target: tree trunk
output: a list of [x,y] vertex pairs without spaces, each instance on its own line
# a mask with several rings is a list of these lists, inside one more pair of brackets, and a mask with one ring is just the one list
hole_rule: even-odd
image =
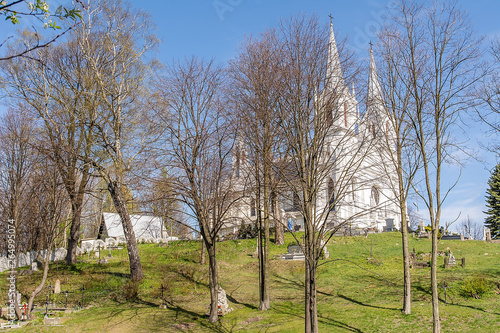
[[433,317],[433,333],[439,333],[440,331],[439,301],[438,293],[437,272],[437,256],[438,238],[438,234],[439,230],[434,221],[432,228],[432,243],[431,266],[431,281],[432,295]]
[[138,282],[144,277],[139,254],[137,242],[130,217],[128,213],[125,201],[124,202],[122,191],[118,182],[114,181],[110,181],[108,184],[108,189],[113,200],[116,209],[121,219],[125,237],[126,240],[130,266],[131,281]]
[[211,244],[206,244],[209,260],[209,282],[211,301],[210,308],[209,321],[212,323],[218,321],[218,288],[219,290],[218,280],[217,265],[216,258],[215,243]]
[[401,218],[401,228],[402,238],[403,256],[404,286],[404,291],[403,308],[402,312],[406,314],[411,314],[411,287],[410,264],[410,257],[408,245],[408,228],[406,200],[404,185],[403,170],[401,152],[401,145],[398,145],[397,150],[397,157],[398,165],[397,169],[398,177],[398,195]]
[[31,310],[33,305],[34,299],[42,290],[44,287],[47,279],[49,267],[50,257],[52,245],[47,248],[47,252],[44,263],[44,269],[42,279],[40,283],[35,289],[32,293],[29,299],[28,304],[27,314],[27,318],[31,318]]
[[411,287],[410,266],[410,262],[408,242],[408,228],[406,216],[402,214],[402,218],[401,222],[402,232],[403,257],[404,281],[404,292],[403,309],[403,313],[407,314],[411,314]]
[[274,202],[275,212],[274,216],[275,224],[274,222],[275,230],[275,245],[284,245],[284,224],[283,217],[281,213],[281,209],[280,205],[279,200],[276,200],[276,196],[274,194],[273,198],[275,203]]
[[76,252],[79,240],[80,234],[81,218],[82,204],[83,200],[79,202],[72,202],[72,220],[71,224],[69,237],[68,242],[68,247],[66,259],[67,264],[76,264],[76,256],[77,256]]
[[201,253],[200,260],[200,265],[205,265],[206,263],[206,248],[204,240],[202,235]]

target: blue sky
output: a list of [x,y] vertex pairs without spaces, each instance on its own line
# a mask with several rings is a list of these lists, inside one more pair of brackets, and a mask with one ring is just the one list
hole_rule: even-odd
[[[161,61],[166,62],[187,56],[195,55],[218,59],[221,63],[233,58],[245,36],[258,34],[268,27],[277,25],[281,17],[289,17],[300,13],[315,14],[327,24],[329,20],[328,14],[333,14],[336,37],[349,37],[349,45],[358,52],[358,57],[362,60],[368,61],[368,41],[376,41],[375,35],[384,22],[383,12],[394,0],[355,0],[351,1],[339,0],[267,0],[183,0],[131,0],[133,7],[146,9],[152,16],[158,27],[157,33],[162,41],[158,56]],[[479,157],[482,161],[469,160],[462,171],[460,180],[450,194],[444,207],[442,221],[451,221],[461,214],[460,220],[468,215],[477,222],[482,222],[484,218],[484,198],[490,169],[494,167],[496,160],[492,153],[483,151],[479,147],[480,143],[488,144],[482,137],[487,128],[474,119],[468,119],[466,123],[468,141],[466,146]],[[500,0],[464,0],[459,3],[468,11],[477,32],[489,38],[500,35],[500,25],[498,18],[500,11]],[[449,165],[444,172],[446,184],[452,184],[461,170],[457,165]],[[7,22],[1,23],[0,42],[4,40],[12,28],[6,26]],[[420,211],[425,217],[424,205],[418,204]]]

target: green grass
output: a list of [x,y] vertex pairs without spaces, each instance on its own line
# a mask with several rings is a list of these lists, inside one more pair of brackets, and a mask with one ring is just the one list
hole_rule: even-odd
[[[220,285],[226,290],[232,311],[215,324],[210,324],[205,317],[209,305],[208,267],[199,265],[201,242],[181,241],[161,248],[154,244],[143,244],[139,246],[145,278],[138,287],[138,298],[126,300],[126,293],[132,288],[128,282],[128,262],[126,250],[114,251],[109,264],[98,265],[95,260],[88,261],[86,254],[78,259],[83,261],[73,266],[51,265],[49,278],[53,285],[58,277],[63,289],[72,292],[68,297],[70,305],[76,306],[81,300],[81,288],[85,285],[84,304],[90,308],[64,315],[70,318],[62,327],[44,327],[41,323],[41,316],[23,329],[30,332],[178,332],[181,324],[192,324],[191,332],[303,332],[303,283],[304,263],[271,259],[271,310],[264,312],[258,311],[258,262],[251,256],[256,247],[256,240],[238,240],[217,243]],[[419,332],[432,330],[432,312],[430,288],[430,269],[412,269],[412,315],[401,314],[402,294],[402,276],[401,239],[399,233],[385,233],[360,237],[333,238],[328,245],[330,260],[320,262],[318,282],[318,312],[321,332]],[[444,305],[444,289],[440,289],[440,312],[443,331],[468,332],[500,332],[500,245],[474,241],[439,241],[439,251],[452,250],[459,264],[461,257],[466,257],[466,267],[442,268],[443,258],[439,258],[438,281],[448,283],[447,296],[448,305]],[[480,299],[466,297],[462,291],[463,279],[480,275],[491,287]],[[29,276],[18,276],[18,289],[25,295],[32,290],[41,279],[41,271]],[[410,239],[410,251],[414,248],[417,253],[428,253],[431,247],[430,239]],[[4,272],[0,281],[0,291],[7,300],[7,276]],[[169,308],[159,309],[161,284],[165,289],[164,294]],[[275,246],[271,244],[271,258],[286,251],[286,246]],[[47,294],[45,290],[37,300],[41,307]],[[64,304],[64,293],[53,299],[59,304]],[[368,261],[371,244],[373,257],[378,265]],[[287,234],[285,244],[293,242],[291,235]]]

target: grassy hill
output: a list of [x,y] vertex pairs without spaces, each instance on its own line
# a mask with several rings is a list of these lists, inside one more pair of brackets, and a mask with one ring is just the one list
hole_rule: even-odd
[[[139,245],[145,278],[137,287],[128,282],[128,261],[125,250],[113,251],[108,264],[100,264],[86,255],[79,257],[80,263],[70,267],[60,263],[51,265],[49,277],[52,286],[59,278],[62,291],[68,291],[68,306],[81,306],[83,285],[83,310],[71,313],[53,315],[69,317],[63,326],[49,327],[41,325],[42,315],[21,330],[29,332],[178,332],[182,330],[193,332],[303,332],[303,262],[271,260],[271,310],[264,312],[258,311],[258,262],[251,256],[256,247],[256,239],[218,242],[219,282],[227,293],[230,306],[235,309],[215,324],[210,324],[205,317],[209,305],[208,267],[199,265],[201,242],[181,241],[164,248],[152,243]],[[400,234],[395,232],[357,237],[334,238],[328,245],[330,260],[320,262],[318,287],[318,312],[321,332],[422,332],[432,330],[432,313],[430,287],[430,268],[412,269],[412,315],[401,314],[402,293],[402,267]],[[469,332],[500,332],[500,245],[476,241],[443,241],[439,243],[440,251],[452,250],[459,264],[461,257],[466,257],[466,267],[442,268],[443,259],[439,257],[438,281],[447,283],[447,306],[444,302],[444,289],[440,289],[440,309],[443,331]],[[18,277],[18,288],[25,296],[40,282],[41,271],[31,275]],[[425,257],[432,247],[429,239],[410,239],[410,248]],[[271,256],[286,253],[286,245],[294,241],[287,233],[285,246],[271,246]],[[0,284],[4,305],[7,298],[7,275],[3,272]],[[66,302],[65,293],[51,296],[56,305],[62,307]],[[478,300],[466,294],[481,287],[488,289]],[[38,299],[39,307],[43,307],[48,293],[46,288]],[[168,308],[160,309],[162,284]],[[373,259],[368,260],[371,250]]]

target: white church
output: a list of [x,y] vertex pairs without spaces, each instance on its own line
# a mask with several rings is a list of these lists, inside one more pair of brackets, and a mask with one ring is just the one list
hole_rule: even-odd
[[[344,82],[341,65],[332,25],[330,25],[327,68],[324,88],[317,98],[323,110],[316,113],[327,112],[325,119],[328,124],[328,134],[325,143],[328,156],[327,163],[331,163],[326,175],[322,176],[320,190],[317,196],[315,214],[323,214],[327,228],[332,229],[339,225],[353,229],[378,232],[399,229],[401,220],[395,193],[397,186],[397,177],[396,170],[391,158],[395,145],[391,143],[395,135],[391,131],[392,127],[382,102],[382,92],[377,73],[373,52],[370,52],[367,104],[365,113],[360,117],[359,104],[355,96],[354,87],[350,90]],[[257,216],[257,204],[251,188],[253,182],[247,178],[252,174],[244,171],[248,155],[244,146],[239,141],[233,157],[233,174],[235,190],[245,194],[243,199],[231,211],[231,219],[221,230],[221,234],[234,233],[243,225],[255,223]],[[301,230],[304,223],[296,191],[288,191],[282,187],[270,204],[272,213],[271,226],[278,219],[284,227],[293,230]],[[328,214],[324,214],[325,210],[329,210]]]

